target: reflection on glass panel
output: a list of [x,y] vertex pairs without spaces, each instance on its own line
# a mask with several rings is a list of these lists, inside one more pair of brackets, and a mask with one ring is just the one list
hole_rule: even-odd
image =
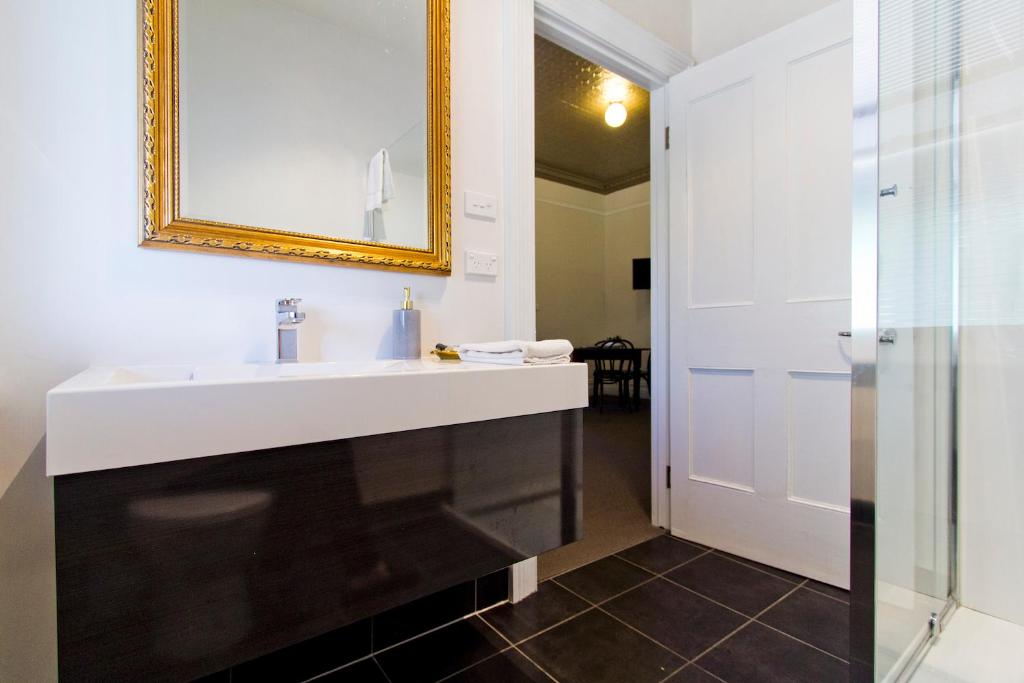
[[348,239],[427,248],[427,3],[422,0],[384,0],[358,3],[315,0],[181,0],[180,69],[181,212],[184,217]]
[[950,572],[951,476],[953,445],[954,322],[958,176],[957,117],[957,17],[952,2],[884,0],[880,4],[880,58],[879,181],[882,188],[892,188],[879,199],[878,290],[878,327],[885,340],[879,343],[877,373],[876,679],[883,680],[900,673],[928,634],[930,616],[941,613],[951,590]]

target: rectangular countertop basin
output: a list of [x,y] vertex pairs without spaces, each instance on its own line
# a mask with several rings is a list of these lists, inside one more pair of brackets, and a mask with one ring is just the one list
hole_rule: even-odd
[[511,366],[431,360],[324,363],[96,367],[85,371],[49,391],[47,397],[47,474],[52,476],[334,440],[585,407],[588,401],[587,365]]

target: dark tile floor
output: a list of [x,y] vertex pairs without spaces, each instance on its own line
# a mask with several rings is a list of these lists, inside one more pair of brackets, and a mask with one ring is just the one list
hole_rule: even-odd
[[829,683],[848,680],[848,595],[845,591],[705,547],[662,536],[541,583],[538,593],[517,605],[505,604],[399,645],[321,679],[332,681],[527,683],[552,680],[568,683],[623,683],[792,682]]

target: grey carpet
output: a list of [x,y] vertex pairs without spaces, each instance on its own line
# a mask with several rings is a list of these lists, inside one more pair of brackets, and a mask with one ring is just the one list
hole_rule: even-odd
[[619,409],[613,396],[603,415],[593,408],[584,411],[583,460],[583,540],[539,556],[538,575],[541,580],[569,571],[658,535],[662,530],[650,524],[650,411],[647,405],[637,412],[627,413]]

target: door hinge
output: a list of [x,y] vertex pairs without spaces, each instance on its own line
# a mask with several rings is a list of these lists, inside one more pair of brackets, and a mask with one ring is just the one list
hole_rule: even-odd
[[670,149],[670,127],[666,126],[664,130],[664,144],[666,150]]
[[666,488],[671,488],[671,466],[669,465],[670,466],[666,466]]

